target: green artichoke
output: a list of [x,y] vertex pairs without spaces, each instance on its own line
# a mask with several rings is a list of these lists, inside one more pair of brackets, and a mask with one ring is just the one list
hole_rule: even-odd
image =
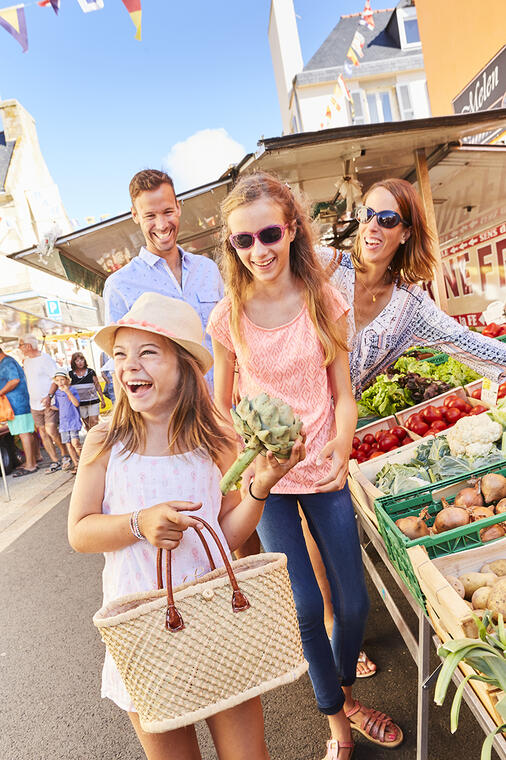
[[265,392],[250,400],[246,395],[235,408],[230,410],[235,430],[240,434],[245,443],[245,449],[224,476],[220,483],[221,490],[224,495],[233,487],[240,487],[241,477],[243,472],[259,453],[265,454],[268,450],[273,452],[278,458],[289,458],[292,447],[297,438],[302,426],[302,421],[293,412],[290,406],[279,399],[269,397]]

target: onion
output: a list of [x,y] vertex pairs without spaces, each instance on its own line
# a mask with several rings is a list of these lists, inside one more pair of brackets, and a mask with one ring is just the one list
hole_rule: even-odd
[[487,542],[499,538],[503,537],[505,533],[502,524],[495,524],[482,529],[479,534],[482,542]]
[[487,504],[501,500],[506,497],[506,477],[498,473],[489,473],[481,478],[480,484],[481,492]]
[[425,521],[428,515],[428,509],[424,508],[418,516],[409,516],[396,520],[395,523],[401,531],[411,540],[423,537],[424,536],[429,535],[429,530]]
[[495,512],[496,514],[500,514],[506,511],[506,498],[502,498],[496,505],[495,508]]
[[479,480],[474,487],[467,487],[458,492],[454,501],[454,506],[459,507],[483,506],[485,502],[480,491]]
[[441,533],[470,523],[471,519],[469,512],[463,507],[450,506],[443,498],[442,501],[443,508],[437,515],[434,521],[433,528],[436,533]]
[[473,521],[490,517],[494,515],[494,510],[490,507],[479,506],[475,507],[471,507],[470,510]]

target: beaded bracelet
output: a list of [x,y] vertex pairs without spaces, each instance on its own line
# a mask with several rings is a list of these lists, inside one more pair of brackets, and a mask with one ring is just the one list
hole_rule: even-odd
[[144,537],[140,530],[138,520],[140,510],[131,513],[130,518],[130,527],[131,531],[134,535],[134,536],[140,540],[144,540]]
[[266,495],[268,496],[261,498],[257,497],[252,493],[251,486],[254,481],[250,481],[250,483],[248,489],[250,495],[254,500],[262,502],[264,501],[268,498],[269,494]]

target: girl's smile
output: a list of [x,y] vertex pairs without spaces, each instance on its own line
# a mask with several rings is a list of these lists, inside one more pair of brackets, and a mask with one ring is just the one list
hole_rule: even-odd
[[[390,229],[380,226],[375,215],[368,223],[359,223],[359,234],[363,256],[366,263],[390,263],[400,245],[409,237],[410,231],[402,223]],[[378,187],[367,196],[367,206],[378,212],[387,209],[400,213],[400,209],[394,197],[386,188]]]

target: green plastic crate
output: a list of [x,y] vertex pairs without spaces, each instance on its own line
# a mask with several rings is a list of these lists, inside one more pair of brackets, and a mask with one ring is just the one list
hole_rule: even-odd
[[503,342],[506,342],[506,335],[501,335],[503,336],[499,336],[495,339],[497,339]]
[[[374,504],[380,533],[384,541],[389,558],[417,602],[425,611],[425,599],[412,566],[407,549],[413,546],[425,546],[430,559],[460,552],[483,544],[479,536],[480,530],[489,525],[506,520],[506,513],[487,518],[437,535],[411,540],[400,531],[394,522],[399,518],[419,514],[424,507],[428,507],[429,516],[427,523],[430,527],[441,508],[441,502],[433,500],[433,492],[454,484],[463,482],[475,477],[480,477],[490,472],[498,472],[506,476],[506,462],[475,470],[466,475],[444,480],[398,496],[387,496],[376,499]],[[453,503],[453,498],[447,498],[448,503]]]
[[437,353],[432,356],[422,360],[438,366],[447,362],[448,360],[448,354],[441,352],[442,353]]

